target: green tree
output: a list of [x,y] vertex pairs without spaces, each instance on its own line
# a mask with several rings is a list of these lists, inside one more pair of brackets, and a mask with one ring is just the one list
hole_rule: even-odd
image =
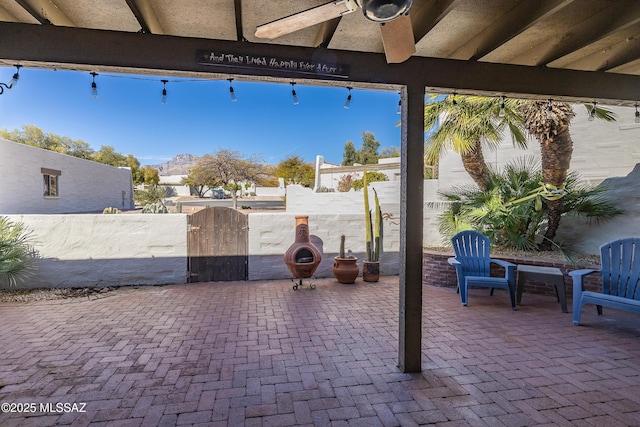
[[298,156],[294,155],[287,158],[280,162],[276,167],[275,173],[277,178],[284,178],[285,182],[294,184],[298,184],[306,187],[310,187],[314,185],[315,175],[315,170],[313,165],[304,161]]
[[46,133],[41,129],[33,125],[24,125],[21,130],[8,131],[5,129],[0,130],[0,137],[12,141],[35,147],[90,160],[93,156],[94,152],[86,141],[78,140],[74,140],[65,136],[61,136],[51,133]]
[[139,169],[142,182],[147,185],[158,185],[160,180],[158,170],[152,167],[148,166],[144,166]]
[[352,166],[356,161],[356,152],[355,147],[352,141],[347,141],[345,144],[343,157],[342,166]]
[[212,187],[206,184],[204,184],[200,176],[206,171],[202,171],[196,167],[193,167],[189,172],[189,176],[181,178],[181,184],[185,185],[189,185],[191,191],[196,193],[197,197],[201,198],[205,197],[206,194]]
[[399,148],[396,146],[388,146],[390,147],[385,147],[381,149],[380,153],[379,158],[389,158],[400,157],[401,154]]
[[[569,129],[572,120],[575,114],[570,104],[561,102],[547,101],[521,101],[520,109],[526,128],[540,143],[543,183],[551,189],[565,189],[573,148],[573,144]],[[559,198],[546,204],[548,220],[547,228],[540,248],[544,250],[550,250],[558,229],[564,209],[564,198]],[[586,105],[588,113],[591,117],[613,122],[617,118],[609,109]]]
[[93,159],[94,161],[108,165],[116,167],[123,166],[128,166],[128,161],[127,156],[121,153],[116,152],[114,146],[101,146],[100,150],[94,153]]
[[356,162],[363,165],[370,164],[377,164],[379,156],[378,150],[380,146],[380,141],[376,139],[374,134],[372,132],[364,131],[362,134],[362,145],[360,149],[356,152]]
[[[485,161],[483,153],[483,142],[495,149],[501,141],[505,130],[509,130],[513,138],[514,143],[522,147],[526,147],[526,139],[524,131],[523,119],[518,110],[519,101],[514,99],[506,99],[471,96],[450,96],[432,95],[425,105],[425,115],[424,124],[425,130],[428,134],[425,150],[425,156],[427,164],[434,164],[446,149],[451,149],[460,154],[465,169],[480,189],[486,189],[489,184],[489,169]],[[501,102],[505,103],[501,112]]]
[[194,179],[194,182],[199,182],[210,187],[221,186],[226,190],[230,191],[234,209],[237,209],[237,191],[241,189],[243,184],[248,184],[256,181],[260,179],[263,173],[263,165],[260,159],[253,157],[248,157],[241,154],[239,152],[227,149],[220,149],[212,155],[207,154],[198,160],[195,167],[190,171],[190,175],[195,170],[200,173],[199,180]]
[[0,283],[5,283],[14,286],[19,282],[29,277],[33,269],[33,261],[37,254],[30,243],[30,234],[23,223],[18,222],[14,222],[5,217],[0,217]]

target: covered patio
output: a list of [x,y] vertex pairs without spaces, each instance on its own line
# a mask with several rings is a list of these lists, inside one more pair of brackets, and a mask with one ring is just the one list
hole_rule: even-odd
[[[36,412],[0,413],[1,426],[97,425],[127,426],[186,425],[273,426],[306,425],[367,426],[426,425],[527,426],[531,425],[632,426],[640,419],[640,327],[637,316],[608,309],[601,317],[591,305],[583,316],[583,326],[575,327],[553,297],[528,294],[517,311],[511,311],[502,290],[491,297],[485,289],[472,290],[469,307],[462,307],[454,288],[423,286],[422,363],[420,373],[401,373],[397,366],[399,277],[387,276],[378,283],[342,285],[331,279],[317,280],[317,289],[292,290],[290,281],[210,283],[117,289],[97,297],[42,302],[0,303],[0,350],[0,403],[37,403]],[[41,412],[39,404],[74,403],[85,412]]]

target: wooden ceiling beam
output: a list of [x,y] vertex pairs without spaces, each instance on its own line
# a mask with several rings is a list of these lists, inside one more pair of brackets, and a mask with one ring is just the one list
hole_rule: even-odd
[[[401,64],[387,64],[383,54],[277,45],[169,36],[6,22],[0,22],[0,40],[11,40],[11,43],[0,43],[0,64],[11,65],[19,63],[26,67],[54,68],[62,64],[71,69],[107,69],[119,72],[159,74],[180,72],[184,75],[218,74],[243,76],[249,80],[258,80],[266,78],[323,81],[330,85],[343,86],[358,83],[391,89],[395,85],[419,85],[441,93],[454,90],[461,94],[478,93],[540,99],[554,98],[582,102],[596,100],[601,103],[634,103],[640,82],[640,76],[600,72],[592,72],[433,58],[413,57]],[[348,70],[348,77],[310,74],[304,76],[284,69],[202,65],[195,59],[198,49],[244,56],[289,58],[295,61],[320,62],[340,65]]]
[[452,11],[455,7],[461,3],[461,0],[437,0],[433,1],[427,2],[420,6],[414,5],[411,9],[410,14],[414,35],[415,42],[418,43],[430,31]]
[[235,21],[236,27],[236,41],[246,41],[246,38],[244,36],[244,32],[242,16],[242,0],[234,0]]
[[479,60],[510,40],[522,33],[531,27],[566,7],[576,0],[526,0],[518,3],[509,11],[488,25],[486,29],[467,43],[456,50],[452,55],[453,58],[464,59]]
[[152,34],[164,34],[164,31],[158,19],[152,4],[147,0],[126,0],[127,5],[137,20],[141,27],[141,32]]
[[616,33],[624,31],[636,25],[640,24],[640,2],[629,2],[626,8],[614,7],[609,9],[567,32],[562,44],[556,44],[555,48],[547,51],[546,55],[538,59],[537,65],[547,65],[557,60],[574,52],[589,46]]
[[19,5],[39,22],[44,25],[75,26],[75,24],[62,10],[57,7],[53,1],[49,0],[14,0]]

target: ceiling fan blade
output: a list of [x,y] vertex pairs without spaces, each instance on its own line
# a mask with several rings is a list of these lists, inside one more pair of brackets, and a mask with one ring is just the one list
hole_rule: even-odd
[[345,14],[355,11],[357,7],[354,0],[340,0],[315,7],[256,27],[255,37],[262,38],[273,39],[332,19],[337,18]]
[[381,28],[382,39],[386,57],[388,63],[399,63],[403,62],[416,52],[415,43],[411,21],[409,15],[403,15],[382,25]]

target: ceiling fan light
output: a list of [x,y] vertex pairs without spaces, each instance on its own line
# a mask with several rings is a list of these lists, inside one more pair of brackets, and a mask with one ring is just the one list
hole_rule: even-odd
[[408,13],[413,0],[357,0],[363,11],[365,17],[370,20],[378,22],[387,22],[397,18],[402,15]]

